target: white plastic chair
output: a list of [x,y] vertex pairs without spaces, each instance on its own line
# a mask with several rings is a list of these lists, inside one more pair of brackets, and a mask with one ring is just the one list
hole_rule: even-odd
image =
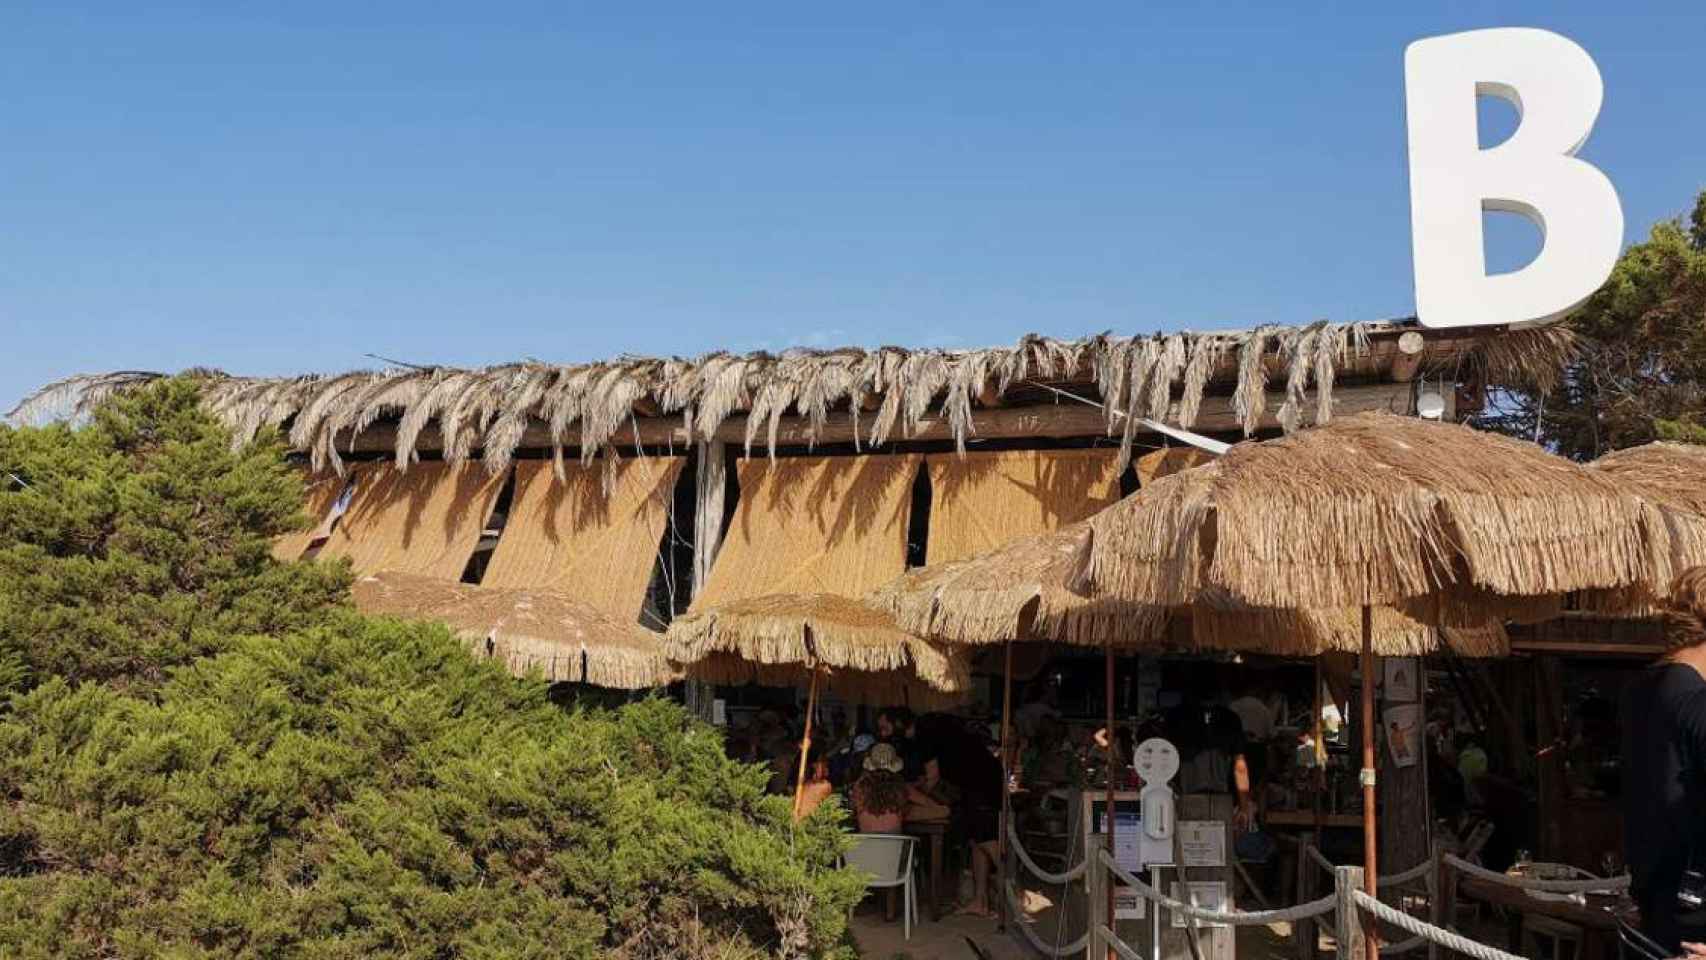
[[916,887],[913,878],[914,855],[917,839],[913,836],[886,834],[857,834],[844,858],[846,864],[869,875],[867,887],[886,889],[903,886],[903,933],[906,940],[910,941],[910,927],[917,912]]

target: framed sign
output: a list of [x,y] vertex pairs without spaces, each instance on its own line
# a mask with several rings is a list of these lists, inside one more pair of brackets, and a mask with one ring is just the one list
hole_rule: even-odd
[[[1200,908],[1213,911],[1224,911],[1226,902],[1226,884],[1221,881],[1193,881],[1186,884],[1174,883],[1171,888],[1171,895],[1174,900],[1189,903],[1193,902]],[[1185,928],[1188,924],[1187,916],[1174,912],[1171,918],[1171,926],[1176,929]],[[1197,926],[1210,929],[1224,927],[1224,924],[1200,921]]]
[[1413,658],[1385,658],[1383,663],[1384,671],[1384,699],[1390,703],[1415,703],[1419,698],[1421,662]]

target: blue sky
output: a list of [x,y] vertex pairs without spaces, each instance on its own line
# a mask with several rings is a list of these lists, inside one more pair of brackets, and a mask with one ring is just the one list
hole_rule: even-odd
[[[1009,342],[1028,331],[1062,335],[1389,317],[1412,311],[1401,50],[1419,36],[1501,24],[1549,27],[1577,40],[1597,59],[1607,83],[1606,107],[1585,152],[1620,188],[1631,240],[1685,207],[1706,181],[1706,3],[1454,3],[1427,12],[1369,13],[1365,4],[1310,12],[1108,4],[467,4],[459,12],[422,4],[7,4],[0,21],[0,402],[72,371],[205,365],[257,375],[368,366],[368,351],[419,363],[479,364],[528,357],[555,360],[847,343],[968,346]],[[1495,265],[1517,266],[1537,243],[1526,228],[1493,230]]]

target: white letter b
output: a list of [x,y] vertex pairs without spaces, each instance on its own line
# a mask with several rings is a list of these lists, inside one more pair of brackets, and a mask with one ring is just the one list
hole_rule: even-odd
[[[1594,61],[1579,45],[1555,33],[1527,28],[1499,28],[1428,38],[1410,44],[1405,57],[1414,266],[1418,317],[1430,327],[1538,323],[1561,318],[1589,297],[1610,274],[1622,245],[1623,215],[1614,187],[1600,170],[1573,156],[1588,137],[1603,101],[1603,83]],[[1533,263],[1515,273],[1486,274],[1482,211],[1522,212],[1540,228],[1543,247]],[[1507,141],[1486,151],[1479,148],[1476,99],[1483,94],[1501,97],[1517,107],[1519,126]]]

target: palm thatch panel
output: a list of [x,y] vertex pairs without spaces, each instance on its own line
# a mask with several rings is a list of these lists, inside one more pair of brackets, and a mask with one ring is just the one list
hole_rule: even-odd
[[329,538],[336,518],[334,510],[348,483],[347,478],[331,474],[304,477],[304,511],[313,526],[285,534],[273,540],[273,556],[282,562],[299,560],[314,542]]
[[961,455],[931,455],[925,459],[932,490],[926,560],[931,565],[966,559],[998,548],[1022,537],[1049,532],[1085,519],[1119,499],[1119,474],[1116,470],[1117,453],[1110,449],[978,452]]
[[633,620],[639,618],[656,563],[660,541],[668,520],[673,489],[683,466],[682,457],[628,458],[610,465],[563,464],[557,481],[552,464],[532,459],[515,463],[515,490],[504,529],[481,582],[486,586],[548,590],[578,597],[618,619]]
[[660,637],[630,621],[622,621],[576,599],[553,592],[487,587],[392,571],[385,571],[358,579],[352,587],[354,605],[365,613],[440,621],[462,638],[476,655],[497,660],[513,675],[524,676],[536,669],[550,682],[584,682],[615,689],[641,689],[663,686],[680,679],[681,671],[666,656]]
[[808,457],[773,460],[745,458],[738,465],[740,500],[702,591],[693,600],[695,611],[739,599],[784,593],[859,596],[904,570],[912,488],[920,458],[909,455],[876,455],[859,457]]
[[505,481],[487,474],[476,462],[459,465],[431,461],[405,474],[381,464],[364,464],[352,480],[355,488],[348,506],[320,552],[321,558],[348,558],[357,574],[375,573],[382,570],[418,574],[450,581],[459,580],[477,545]]
[[[913,434],[927,417],[946,420],[960,448],[976,433],[975,409],[1042,382],[1092,386],[1107,410],[1108,432],[1120,434],[1122,470],[1141,416],[1192,427],[1210,383],[1232,387],[1235,411],[1248,435],[1279,400],[1275,416],[1286,429],[1331,420],[1334,382],[1341,375],[1378,376],[1369,338],[1391,340],[1414,325],[1407,322],[1319,324],[1298,327],[1268,326],[1246,331],[1090,337],[1073,341],[1028,335],[1012,347],[971,350],[850,349],[746,354],[714,353],[694,360],[632,357],[586,364],[515,363],[478,369],[414,368],[281,378],[238,377],[200,369],[208,409],[230,425],[239,444],[266,427],[286,427],[292,442],[309,456],[314,469],[343,470],[338,444],[381,421],[397,422],[394,454],[400,467],[413,462],[422,434],[436,428],[446,459],[458,464],[479,449],[493,474],[505,470],[529,423],[544,424],[554,448],[577,447],[587,461],[621,439],[636,416],[679,416],[694,437],[708,439],[731,417],[744,416],[748,450],[766,439],[773,451],[780,418],[791,412],[810,424],[813,438],[833,416],[850,418],[863,441],[876,445]],[[1428,339],[1421,366],[1511,385],[1553,376],[1575,349],[1568,331],[1554,327],[1465,339],[1438,336]],[[159,373],[131,371],[73,377],[46,386],[14,407],[11,417],[25,421],[85,413],[102,398],[159,379]]]
[[1208,589],[1221,590],[1248,606],[1316,608],[1395,605],[1456,585],[1499,595],[1530,596],[1669,580],[1669,536],[1659,511],[1612,478],[1547,453],[1534,445],[1457,426],[1382,414],[1363,414],[1271,441],[1236,446],[1217,463],[1164,478],[1095,518],[1088,574],[1098,596],[1166,606],[1190,606]]

